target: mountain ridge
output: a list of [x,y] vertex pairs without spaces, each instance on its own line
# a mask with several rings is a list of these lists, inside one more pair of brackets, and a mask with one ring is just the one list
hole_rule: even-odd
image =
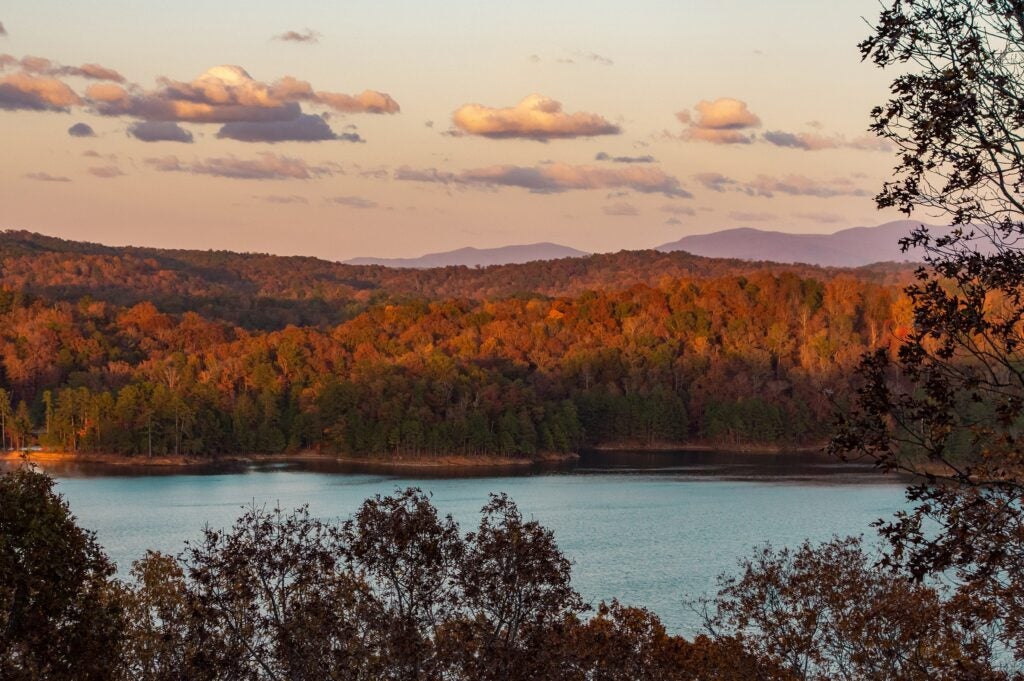
[[540,242],[532,244],[512,245],[490,248],[464,247],[448,251],[430,253],[411,258],[391,258],[359,257],[341,261],[344,265],[378,265],[387,267],[425,269],[452,266],[484,267],[494,265],[521,264],[534,261],[551,260],[569,257],[581,257],[589,255],[587,252],[552,242]]
[[[921,261],[923,254],[918,251],[903,252],[899,244],[900,239],[909,235],[914,228],[925,225],[935,234],[947,234],[951,228],[931,225],[915,220],[897,220],[874,226],[854,226],[831,233],[813,233],[807,234],[747,227],[738,227],[682,237],[651,249],[664,253],[683,251],[703,257],[786,264],[806,264],[824,267],[860,267],[877,263],[891,262],[900,263]],[[423,269],[457,266],[474,267],[523,264],[530,262],[586,257],[592,253],[552,242],[541,242],[530,244],[514,244],[491,248],[466,247],[407,258],[359,257],[341,261],[344,265]]]
[[802,234],[745,227],[687,236],[657,247],[660,252],[684,251],[705,257],[777,262],[782,264],[803,263],[829,267],[858,267],[881,262],[916,262],[922,259],[919,251],[902,252],[898,239],[908,236],[914,228],[924,225],[935,234],[946,234],[950,228],[939,227],[914,220],[898,220],[875,226],[856,226],[828,234]]

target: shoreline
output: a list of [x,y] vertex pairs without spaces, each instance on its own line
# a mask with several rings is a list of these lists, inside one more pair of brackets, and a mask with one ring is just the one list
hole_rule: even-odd
[[[159,470],[216,468],[222,466],[302,462],[356,466],[369,469],[388,470],[410,470],[463,469],[468,471],[493,469],[520,470],[524,467],[573,463],[581,458],[579,453],[544,453],[525,458],[490,455],[469,456],[461,455],[440,455],[365,457],[322,453],[315,450],[304,450],[289,454],[229,454],[206,457],[182,455],[163,455],[151,457],[118,455],[106,453],[79,453],[51,450],[35,451],[10,451],[0,453],[0,463],[15,463],[21,460],[41,465],[52,464],[95,464],[122,467],[149,468]],[[725,446],[701,443],[676,444],[672,443],[657,443],[645,444],[621,442],[602,444],[584,449],[599,452],[667,453],[672,452],[698,454],[721,453],[765,455],[794,454],[821,454],[825,445],[745,445]]]
[[231,454],[206,457],[165,455],[150,457],[138,457],[99,453],[78,453],[58,451],[13,451],[0,454],[0,462],[16,463],[20,461],[41,465],[50,464],[97,464],[115,466],[167,469],[180,468],[185,469],[211,467],[227,465],[270,464],[296,462],[306,462],[406,469],[457,468],[516,468],[541,464],[556,464],[572,462],[579,459],[579,453],[547,453],[528,458],[519,458],[488,455],[474,456],[460,456],[448,455],[440,456],[372,458],[325,454],[310,450],[305,450],[291,454]]

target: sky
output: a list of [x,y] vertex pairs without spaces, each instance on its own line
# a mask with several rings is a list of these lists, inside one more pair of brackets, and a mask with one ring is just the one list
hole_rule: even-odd
[[340,260],[358,256],[409,257],[466,246],[485,247],[550,241],[593,252],[654,247],[684,236],[743,226],[815,234],[896,219],[897,214],[875,210],[873,199],[895,163],[893,151],[868,132],[870,108],[885,101],[892,75],[860,61],[857,46],[880,8],[875,0],[703,0],[421,1],[157,2],[146,0],[15,0],[0,7],[0,226],[101,243],[300,254]]

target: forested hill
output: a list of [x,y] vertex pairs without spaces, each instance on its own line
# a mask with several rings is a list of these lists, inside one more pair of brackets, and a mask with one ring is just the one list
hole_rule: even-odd
[[135,455],[276,452],[312,448],[358,455],[529,455],[602,444],[656,444],[789,445],[821,442],[828,434],[832,406],[825,394],[850,395],[849,379],[861,353],[872,348],[893,347],[910,322],[908,303],[898,284],[910,275],[909,266],[885,265],[849,270],[710,259],[684,253],[630,252],[476,269],[457,267],[421,270],[345,265],[312,258],[221,252],[108,247],[19,232],[0,233],[0,397],[5,443]]
[[289,257],[264,254],[110,246],[61,239],[28,232],[11,230],[0,233],[0,276],[5,287],[56,301],[77,301],[85,297],[127,307],[148,300],[164,312],[178,313],[189,311],[251,329],[281,329],[289,324],[325,326],[348,320],[375,304],[405,302],[414,299],[493,299],[514,296],[575,296],[589,290],[620,291],[639,284],[653,286],[670,279],[721,277],[763,272],[788,272],[825,281],[851,271],[858,279],[882,284],[907,280],[911,269],[908,265],[883,264],[852,270],[698,257],[685,252],[629,251],[531,263],[472,268],[460,266],[426,269],[401,269],[379,266],[349,265],[308,257]]

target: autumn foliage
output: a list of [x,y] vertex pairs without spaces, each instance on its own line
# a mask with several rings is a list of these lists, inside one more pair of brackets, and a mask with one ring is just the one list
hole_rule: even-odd
[[[815,277],[750,264],[747,274],[680,278],[662,276],[656,285],[642,284],[556,296],[536,294],[369,303],[343,323],[257,330],[190,311],[171,313],[148,301],[126,307],[100,298],[70,298],[50,286],[51,299],[11,287],[0,292],[0,365],[7,396],[0,395],[6,445],[19,447],[34,443],[75,452],[107,452],[131,456],[279,452],[311,448],[360,456],[492,455],[528,457],[600,444],[635,445],[705,443],[727,446],[817,444],[829,436],[830,394],[843,394],[858,357],[866,350],[894,347],[898,331],[910,322],[906,300],[896,287],[865,273],[817,271]],[[52,274],[54,253],[8,259],[5,272],[33,262]],[[452,281],[497,275],[488,271],[453,268]],[[74,276],[94,281],[93,267],[71,259]],[[433,271],[404,271],[408,278],[441,276]],[[110,256],[121,266],[135,256]]]

